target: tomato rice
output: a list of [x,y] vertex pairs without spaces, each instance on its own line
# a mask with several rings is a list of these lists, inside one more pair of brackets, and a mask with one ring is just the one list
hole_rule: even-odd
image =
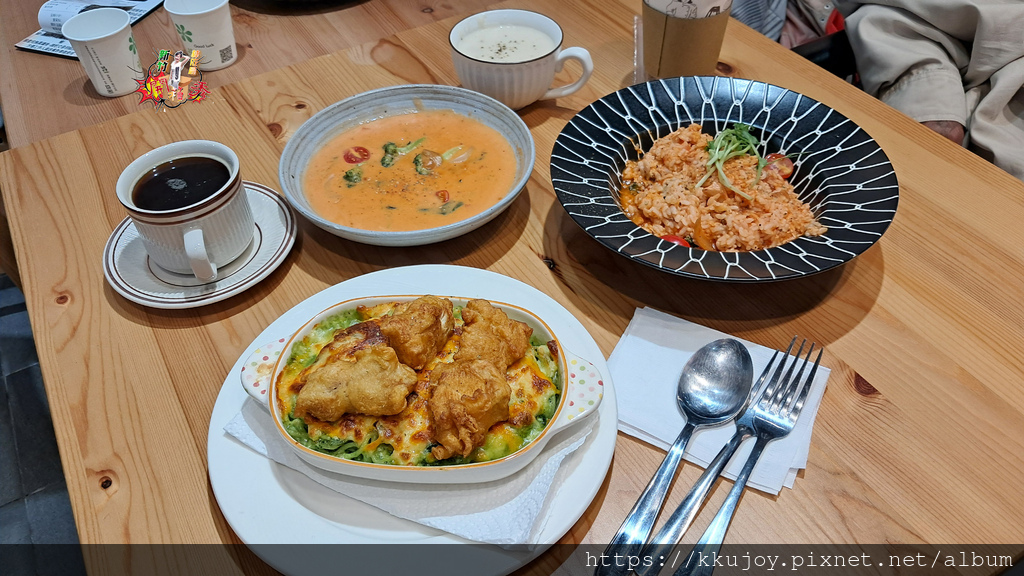
[[620,194],[623,210],[632,221],[658,237],[673,235],[692,240],[695,245],[706,250],[725,251],[752,251],[778,246],[801,236],[818,236],[828,230],[817,221],[809,206],[798,198],[792,185],[770,166],[762,170],[761,177],[757,180],[758,158],[752,155],[739,156],[724,162],[723,171],[733,186],[750,196],[750,201],[723,186],[715,174],[697,188],[696,184],[709,172],[707,148],[712,136],[702,133],[700,124],[692,124],[655,141],[650,150],[638,161],[628,161],[623,172],[623,184]]

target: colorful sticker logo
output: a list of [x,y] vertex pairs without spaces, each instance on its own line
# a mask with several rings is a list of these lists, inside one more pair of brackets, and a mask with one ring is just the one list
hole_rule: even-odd
[[151,100],[156,108],[162,107],[175,108],[189,101],[201,102],[211,93],[206,83],[202,79],[203,73],[199,68],[201,52],[197,49],[186,55],[182,50],[172,54],[169,50],[160,50],[156,61],[149,68],[145,79],[137,81],[139,85],[136,91],[141,95],[140,104]]

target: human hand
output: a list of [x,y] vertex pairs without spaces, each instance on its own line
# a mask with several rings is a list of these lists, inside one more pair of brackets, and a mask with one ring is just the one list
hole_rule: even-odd
[[958,145],[962,145],[964,139],[965,131],[964,126],[957,122],[953,121],[924,121],[922,124],[942,136],[952,141]]

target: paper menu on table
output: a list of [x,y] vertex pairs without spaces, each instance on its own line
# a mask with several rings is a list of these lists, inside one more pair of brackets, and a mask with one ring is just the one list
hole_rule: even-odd
[[133,24],[157,8],[164,0],[47,0],[40,9],[38,18],[41,29],[23,40],[15,44],[16,48],[72,58],[77,58],[72,46],[60,33],[63,23],[72,17],[84,11],[104,7],[115,7],[124,9],[128,12],[131,24]]

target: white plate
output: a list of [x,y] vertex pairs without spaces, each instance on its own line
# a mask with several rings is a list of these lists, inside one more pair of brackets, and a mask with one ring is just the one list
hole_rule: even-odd
[[283,198],[267,186],[251,182],[243,181],[255,222],[254,238],[244,253],[236,259],[218,270],[218,279],[204,284],[193,276],[173,273],[160,268],[151,262],[132,221],[127,217],[115,228],[106,245],[103,258],[104,275],[112,288],[122,296],[136,303],[155,308],[174,309],[192,308],[224,300],[253,286],[270,274],[284,261],[294,243],[297,229],[295,217]]
[[[392,293],[450,293],[497,300],[525,307],[549,323],[567,348],[591,360],[605,376],[604,397],[594,429],[585,444],[562,463],[570,471],[541,514],[547,519],[531,549],[511,551],[485,544],[467,548],[465,556],[472,555],[474,567],[492,575],[507,574],[524,565],[560,539],[586,511],[605,478],[614,451],[617,419],[615,392],[604,357],[595,341],[575,317],[554,300],[526,284],[499,274],[473,268],[442,265],[425,265],[384,270],[354,278],[314,295],[282,315],[251,343],[226,376],[211,417],[208,439],[208,466],[214,494],[226,519],[241,540],[272,567],[286,574],[335,573],[341,564],[356,573],[359,562],[365,562],[366,573],[385,574],[414,573],[424,567],[421,554],[352,554],[350,549],[332,546],[297,549],[266,544],[447,544],[468,543],[463,539],[402,519],[328,489],[297,472],[278,465],[243,446],[222,429],[238,413],[248,396],[238,384],[240,367],[253,350],[276,335],[299,328],[306,320],[331,304],[353,298]],[[438,552],[440,556],[451,553],[448,548]]]

